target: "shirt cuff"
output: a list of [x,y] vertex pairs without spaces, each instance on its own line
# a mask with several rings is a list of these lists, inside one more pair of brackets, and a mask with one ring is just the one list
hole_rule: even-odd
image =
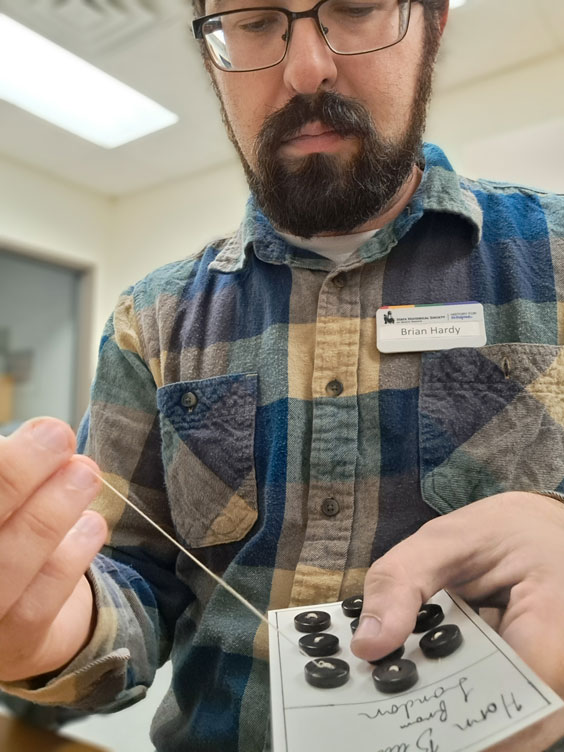
[[104,605],[103,588],[99,575],[93,566],[85,573],[92,588],[97,615],[97,623],[91,641],[59,674],[51,675],[41,684],[41,678],[10,682],[0,682],[0,690],[16,697],[39,704],[61,706],[92,710],[113,710],[138,700],[146,691],[144,687],[139,687],[134,691],[125,691],[127,679],[127,666],[130,656],[129,650],[125,648],[113,649],[113,640],[116,634],[115,621],[115,612]]

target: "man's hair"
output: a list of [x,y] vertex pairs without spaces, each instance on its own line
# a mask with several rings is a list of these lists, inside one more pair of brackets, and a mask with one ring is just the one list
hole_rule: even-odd
[[[448,10],[449,0],[420,0],[423,4],[424,8],[425,17],[427,21],[439,18]],[[204,5],[205,0],[202,0],[202,8]],[[192,0],[195,2],[200,0]]]

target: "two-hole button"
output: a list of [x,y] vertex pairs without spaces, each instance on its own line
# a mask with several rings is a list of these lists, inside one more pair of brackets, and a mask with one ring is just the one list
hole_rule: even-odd
[[338,380],[334,379],[327,383],[326,388],[326,393],[331,397],[337,397],[343,392],[344,388],[343,384]]
[[321,509],[324,515],[328,517],[332,517],[336,516],[340,512],[340,508],[339,504],[335,498],[331,497],[328,497],[323,500],[321,505]]
[[194,392],[189,391],[182,395],[181,402],[182,406],[190,410],[194,409],[198,402],[198,398]]

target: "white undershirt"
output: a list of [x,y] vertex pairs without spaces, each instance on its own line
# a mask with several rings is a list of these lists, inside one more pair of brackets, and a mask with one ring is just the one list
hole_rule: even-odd
[[287,242],[297,247],[312,251],[329,259],[338,264],[348,260],[357,250],[362,244],[375,235],[378,230],[368,230],[370,231],[334,236],[315,236],[311,238],[302,238],[278,231],[278,234],[282,236]]

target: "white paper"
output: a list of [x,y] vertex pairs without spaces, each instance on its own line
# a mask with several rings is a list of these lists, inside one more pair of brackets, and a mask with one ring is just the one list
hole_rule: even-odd
[[[351,620],[343,614],[339,603],[269,611],[269,619],[290,641],[271,631],[270,648],[273,752],[427,752],[479,752],[559,709],[564,704],[557,694],[536,676],[503,640],[461,600],[441,590],[430,602],[440,604],[445,614],[444,624],[458,624],[463,636],[463,643],[455,653],[442,659],[426,659],[419,647],[420,634],[411,634],[406,641],[404,658],[415,661],[420,679],[412,689],[391,696],[376,690],[371,674],[374,666],[358,659],[350,652]],[[301,635],[294,627],[294,615],[312,609],[329,611],[333,623],[327,631],[340,637],[340,650],[335,656],[348,662],[351,669],[350,679],[345,685],[332,689],[320,689],[307,684],[303,668],[310,659],[299,652],[298,642]]]

